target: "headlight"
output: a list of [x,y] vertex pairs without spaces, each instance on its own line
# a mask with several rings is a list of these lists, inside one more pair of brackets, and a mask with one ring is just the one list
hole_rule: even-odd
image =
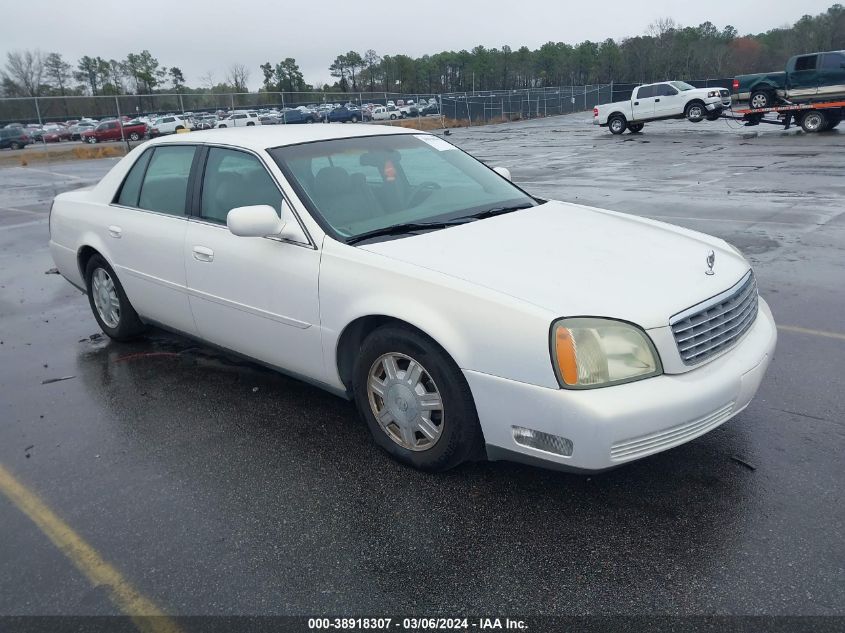
[[709,91],[707,94],[708,98],[717,97],[721,96],[720,95],[720,92],[717,90],[713,90],[715,91]]
[[643,330],[631,324],[611,319],[584,317],[560,319],[551,325],[551,353],[560,387],[574,389],[586,389],[606,386],[638,380],[662,374],[662,367],[655,347]]

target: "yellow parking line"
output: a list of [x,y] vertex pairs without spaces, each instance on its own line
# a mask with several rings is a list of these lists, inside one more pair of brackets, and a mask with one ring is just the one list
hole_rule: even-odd
[[43,532],[62,553],[86,576],[93,586],[105,586],[108,590],[112,601],[122,612],[131,617],[136,627],[143,633],[182,633],[177,624],[153,603],[142,595],[122,576],[120,572],[107,562],[66,523],[60,518],[42,501],[15,478],[10,472],[0,465],[0,491]]
[[796,326],[782,325],[777,325],[778,329],[791,332],[806,334],[841,340],[845,340],[845,334],[805,328]]

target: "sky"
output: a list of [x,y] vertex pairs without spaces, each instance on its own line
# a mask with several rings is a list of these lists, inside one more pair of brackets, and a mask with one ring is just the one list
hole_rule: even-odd
[[95,0],[75,0],[71,5],[59,0],[2,0],[2,20],[6,25],[21,23],[27,28],[2,28],[0,55],[4,61],[7,51],[29,49],[60,53],[73,64],[84,55],[123,59],[129,53],[148,49],[165,67],[180,66],[189,85],[200,85],[200,78],[210,71],[216,83],[225,80],[226,70],[235,62],[250,68],[249,88],[257,89],[263,80],[259,65],[291,57],[297,60],[308,84],[334,83],[327,68],[337,55],[354,49],[362,54],[371,47],[381,55],[404,53],[415,57],[447,50],[470,49],[479,44],[489,47],[536,48],[548,41],[576,42],[641,35],[655,19],[669,17],[682,26],[695,26],[709,20],[720,29],[730,23],[743,35],[794,23],[802,14],[820,14],[838,0],[771,0],[765,4],[732,0],[711,0],[705,3],[681,3],[676,0],[539,1],[533,0],[427,1],[282,0],[258,1],[178,0],[146,0],[133,4]]

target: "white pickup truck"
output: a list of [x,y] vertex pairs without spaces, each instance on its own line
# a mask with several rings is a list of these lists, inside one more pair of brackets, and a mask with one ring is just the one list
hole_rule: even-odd
[[646,122],[664,119],[687,119],[693,122],[699,122],[705,119],[716,120],[724,109],[731,107],[731,99],[729,90],[722,88],[696,88],[680,80],[660,83],[641,85],[634,89],[631,100],[599,105],[593,111],[593,124],[608,128],[614,134],[622,134],[627,128],[633,133],[641,132]]

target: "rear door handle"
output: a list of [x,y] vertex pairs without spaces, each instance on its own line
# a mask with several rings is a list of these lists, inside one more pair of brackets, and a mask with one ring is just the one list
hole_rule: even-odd
[[635,101],[634,104],[635,105],[639,105],[639,101]]
[[214,257],[213,250],[209,248],[201,246],[193,246],[193,257],[197,260],[203,262],[212,262]]
[[111,237],[119,239],[122,235],[122,231],[121,227],[114,225],[108,226],[108,231]]

